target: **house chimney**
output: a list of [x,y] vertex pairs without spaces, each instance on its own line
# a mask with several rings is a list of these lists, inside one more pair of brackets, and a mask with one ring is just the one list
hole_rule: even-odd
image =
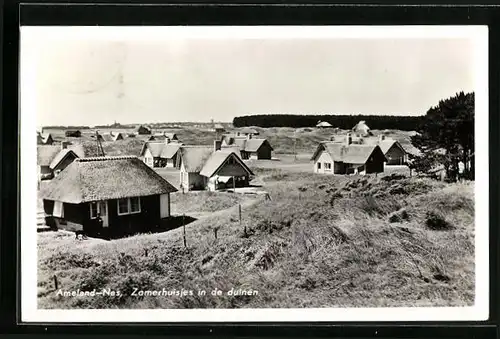
[[381,141],[385,140],[385,135],[381,134],[380,136],[379,134],[379,141]]
[[219,140],[214,140],[214,151],[222,150],[221,149],[221,141]]
[[247,137],[247,139],[252,139],[252,134],[248,134]]
[[171,140],[170,139],[169,137],[165,137],[165,144],[169,144]]
[[61,150],[66,149],[69,144],[70,143],[66,141],[62,141],[61,144]]
[[351,133],[347,133],[345,141],[345,145],[348,146],[352,143],[352,138]]
[[240,134],[240,132],[237,132],[237,136],[241,135]]

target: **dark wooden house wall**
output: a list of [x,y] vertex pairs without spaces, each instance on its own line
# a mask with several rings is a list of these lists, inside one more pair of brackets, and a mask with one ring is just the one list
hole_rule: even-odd
[[380,152],[376,152],[372,154],[368,160],[365,165],[367,175],[369,173],[379,173],[384,171],[384,155]]
[[404,161],[405,152],[399,147],[397,145],[393,145],[387,152],[386,154],[387,162],[388,165],[402,165]]
[[[50,217],[48,221],[49,226],[70,231],[78,231],[82,230],[90,236],[104,235],[115,236],[119,236],[150,231],[160,224],[160,195],[140,197],[141,213],[122,215],[118,215],[118,209],[117,200],[108,200],[108,220],[109,226],[99,229],[99,225],[96,220],[90,218],[90,203],[74,204],[64,203],[64,218]],[[54,206],[54,201],[48,200],[44,200],[43,204],[44,210],[47,215],[52,215]]]

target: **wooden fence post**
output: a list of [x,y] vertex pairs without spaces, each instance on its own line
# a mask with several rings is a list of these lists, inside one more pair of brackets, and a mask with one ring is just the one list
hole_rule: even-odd
[[186,238],[185,221],[185,214],[183,214],[183,240],[184,246],[186,249],[187,245]]
[[58,290],[58,282],[57,277],[54,273],[53,280],[54,278],[54,282],[55,290]]
[[241,204],[238,205],[239,213],[239,222],[241,226]]
[[213,229],[214,233],[215,240],[217,240],[217,236],[218,228],[215,228]]

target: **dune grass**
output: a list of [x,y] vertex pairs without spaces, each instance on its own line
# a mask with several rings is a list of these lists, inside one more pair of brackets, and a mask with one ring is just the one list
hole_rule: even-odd
[[[257,199],[242,202],[242,223],[238,219],[238,208],[233,207],[186,225],[187,248],[183,247],[182,228],[159,234],[148,234],[107,242],[91,240],[80,242],[60,233],[42,233],[38,235],[39,308],[195,308],[328,307],[429,306],[470,306],[474,300],[474,231],[473,184],[446,184],[425,179],[394,176],[388,178],[328,176],[299,173],[281,173],[276,170],[262,178],[273,200]],[[54,273],[58,276],[60,287],[65,290],[86,290],[107,288],[121,291],[121,297],[64,297],[56,295],[52,281]],[[193,296],[130,296],[134,288],[145,290],[193,290]],[[228,292],[231,288],[258,291],[257,295],[213,296],[209,292],[215,288]],[[440,220],[448,227],[429,227]],[[208,290],[207,295],[197,295],[198,290]]]

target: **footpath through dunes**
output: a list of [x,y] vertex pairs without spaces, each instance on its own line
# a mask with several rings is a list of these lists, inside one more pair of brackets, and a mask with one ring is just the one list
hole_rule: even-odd
[[[39,308],[204,308],[319,307],[442,306],[466,306],[474,303],[474,201],[471,195],[475,184],[449,184],[423,179],[394,175],[383,178],[368,177],[326,176],[302,173],[273,173],[263,180],[273,200],[256,199],[242,202],[242,218],[240,224],[237,205],[202,217],[186,226],[186,249],[183,243],[183,228],[164,233],[141,235],[99,244],[56,245],[58,239],[50,239],[49,233],[39,233],[39,272]],[[113,289],[122,291],[121,298],[62,298],[55,295],[51,283],[53,274],[57,274],[64,289]],[[134,287],[143,290],[174,290],[211,291],[216,288],[222,291],[239,290],[259,291],[251,295],[193,295],[161,297],[131,296]],[[50,252],[43,245],[50,240]]]

